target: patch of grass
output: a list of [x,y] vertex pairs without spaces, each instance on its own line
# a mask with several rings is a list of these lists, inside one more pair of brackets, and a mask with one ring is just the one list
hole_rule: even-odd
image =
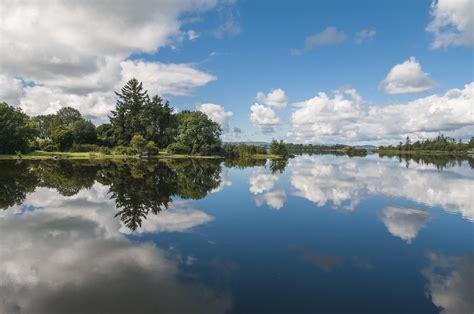
[[268,154],[256,154],[251,157],[254,159],[269,159],[273,160],[274,159],[282,159],[282,157],[278,155]]

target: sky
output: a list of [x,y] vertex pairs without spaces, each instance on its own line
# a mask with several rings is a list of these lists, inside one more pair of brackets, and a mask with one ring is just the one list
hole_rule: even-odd
[[76,108],[96,124],[107,122],[109,113],[115,106],[115,91],[133,76],[139,79],[152,96],[157,94],[168,100],[176,110],[200,110],[222,126],[224,141],[269,141],[274,138],[297,143],[395,144],[408,136],[413,139],[434,137],[441,133],[458,138],[469,139],[474,133],[474,0],[449,0],[351,1],[347,0],[283,1],[194,0],[166,1],[85,0],[73,2],[65,0],[23,1],[1,0],[0,5],[0,100],[21,108],[29,115],[50,114],[67,105]]

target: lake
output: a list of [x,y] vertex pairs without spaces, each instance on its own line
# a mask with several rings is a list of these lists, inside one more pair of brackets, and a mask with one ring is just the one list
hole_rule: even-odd
[[329,155],[302,155],[287,161],[252,161],[230,162],[191,160],[154,162],[138,161],[1,161],[0,166],[0,313],[363,313],[472,313],[474,309],[474,173],[472,160],[447,160],[441,157],[420,158],[382,157],[372,153],[365,158]]

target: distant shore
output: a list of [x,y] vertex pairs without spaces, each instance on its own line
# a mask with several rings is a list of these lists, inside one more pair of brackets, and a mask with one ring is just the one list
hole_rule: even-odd
[[434,155],[443,155],[458,156],[462,156],[473,155],[474,153],[474,152],[470,151],[445,151],[423,150],[400,150],[394,149],[396,150],[373,150],[380,155]]

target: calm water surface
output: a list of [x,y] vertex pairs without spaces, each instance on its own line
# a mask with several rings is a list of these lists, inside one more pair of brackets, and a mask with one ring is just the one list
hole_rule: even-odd
[[365,313],[474,313],[474,172],[468,161],[420,160],[393,159],[370,155],[364,158],[328,155],[302,155],[285,162],[224,163],[199,161],[162,162],[58,161],[0,162],[0,313],[314,313],[318,312]]

